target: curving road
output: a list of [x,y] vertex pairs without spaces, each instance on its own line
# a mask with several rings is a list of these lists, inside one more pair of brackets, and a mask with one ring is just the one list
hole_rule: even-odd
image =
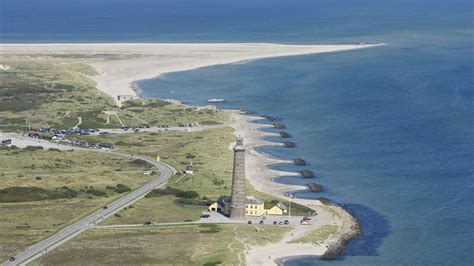
[[[2,264],[6,266],[15,265],[24,265],[40,257],[53,249],[85,231],[93,227],[98,223],[107,217],[116,213],[143,197],[153,189],[166,183],[175,173],[175,169],[165,163],[159,162],[147,157],[135,155],[134,154],[133,159],[142,159],[154,165],[160,172],[160,177],[131,192],[102,208],[73,224],[68,226],[55,234],[27,248],[27,249],[15,256],[15,261],[7,261]],[[111,151],[103,151],[103,152],[120,156],[132,157],[128,154],[124,154]]]

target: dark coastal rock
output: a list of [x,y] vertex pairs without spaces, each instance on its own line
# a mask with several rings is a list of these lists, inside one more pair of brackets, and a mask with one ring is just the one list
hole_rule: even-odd
[[299,166],[303,166],[306,165],[305,160],[301,159],[302,158],[297,158],[295,159],[294,160],[294,164]]
[[284,146],[288,148],[292,148],[296,147],[296,144],[292,142],[288,141],[286,141],[285,143],[284,141]]
[[272,116],[266,115],[264,115],[260,116],[272,122],[277,122],[278,120],[278,119]]
[[240,109],[240,111],[248,115],[252,115],[256,113],[252,111],[247,109]]
[[350,240],[351,240],[357,237],[361,234],[361,230],[359,222],[344,208],[338,205],[333,203],[328,199],[324,198],[318,199],[324,204],[329,206],[333,206],[343,209],[345,213],[349,216],[350,227],[345,229],[343,233],[339,236],[338,236],[336,241],[330,243],[327,247],[326,252],[319,259],[326,260],[335,260],[343,252]]
[[313,192],[317,193],[322,192],[322,187],[318,184],[314,183],[310,183],[309,182],[308,187],[311,192]]
[[280,136],[283,138],[290,138],[290,135],[288,133],[284,132],[279,132]]
[[273,123],[274,128],[278,129],[282,129],[286,128],[284,124],[282,123]]
[[330,205],[335,205],[330,199],[323,197],[319,197],[318,200],[325,205],[332,206]]
[[322,260],[335,260],[342,252],[346,247],[349,241],[359,236],[360,232],[360,226],[358,222],[355,222],[353,226],[352,225],[348,231],[340,236],[337,241],[331,243],[326,251],[321,257]]
[[305,178],[313,178],[314,176],[313,172],[309,170],[303,170],[302,172],[301,170],[301,175]]

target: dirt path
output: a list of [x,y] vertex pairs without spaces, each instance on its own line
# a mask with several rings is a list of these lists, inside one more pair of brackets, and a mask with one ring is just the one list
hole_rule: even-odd
[[78,123],[72,128],[78,128],[82,123],[82,117],[77,117],[78,121]]

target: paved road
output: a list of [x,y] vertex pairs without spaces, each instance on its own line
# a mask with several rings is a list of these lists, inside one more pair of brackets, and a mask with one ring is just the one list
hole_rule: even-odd
[[[51,250],[87,230],[94,227],[98,223],[107,217],[116,213],[138,200],[155,188],[166,183],[170,177],[174,175],[175,171],[172,167],[168,165],[143,156],[134,155],[133,159],[142,159],[154,165],[160,172],[160,177],[127,194],[121,198],[107,205],[106,209],[102,208],[96,211],[77,222],[63,229],[52,236],[27,248],[26,250],[15,256],[15,261],[11,262],[7,261],[1,265],[24,265],[40,257]],[[126,155],[118,152],[109,151],[105,153],[129,157],[129,154]]]
[[[188,127],[172,127],[166,128],[158,127],[142,128],[138,128],[139,132],[155,132],[170,131],[191,132],[205,131],[206,130],[217,128],[227,127],[229,123],[223,123],[225,124],[215,125],[204,126]],[[97,132],[92,133],[91,135],[99,135],[103,132],[107,132],[113,134],[123,134],[134,133],[133,129],[131,128],[126,131],[122,129],[118,128],[115,128],[111,129],[101,129]]]

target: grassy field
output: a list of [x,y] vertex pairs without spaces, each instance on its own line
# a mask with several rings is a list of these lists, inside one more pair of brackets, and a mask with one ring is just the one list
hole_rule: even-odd
[[[176,188],[184,190],[195,190],[202,196],[206,196],[210,198],[216,198],[222,195],[229,195],[231,186],[232,164],[233,156],[232,151],[228,148],[234,137],[230,128],[216,128],[198,132],[177,132],[169,131],[149,133],[125,134],[119,135],[79,136],[76,138],[93,142],[108,143],[114,145],[118,151],[155,157],[159,155],[163,161],[168,163],[177,169],[178,174],[171,179],[169,185]],[[183,178],[179,183],[175,182],[182,176],[186,166],[191,160],[195,168],[194,176],[190,176]]]
[[0,261],[3,261],[9,257],[14,255],[25,248],[52,234],[70,223],[91,212],[112,199],[113,198],[98,197],[91,199],[79,197],[72,199],[46,200],[44,201],[13,203],[0,203]]
[[323,243],[330,238],[333,234],[337,232],[339,228],[339,226],[335,225],[324,225],[309,234],[302,237],[298,239],[291,241],[291,243],[319,243],[319,244]]
[[0,176],[0,189],[11,187],[37,187],[46,189],[59,188],[65,186],[78,190],[92,186],[97,189],[101,189],[105,190],[105,186],[114,186],[119,183],[127,185],[131,187],[136,187],[154,178],[151,176],[147,176],[143,174],[144,167],[136,164],[125,158],[92,151],[60,151],[38,150],[14,149],[0,149],[0,169],[2,169]]
[[156,222],[156,223],[179,222],[198,220],[202,212],[208,208],[206,206],[190,205],[189,206],[176,203],[177,198],[170,195],[150,198],[144,198],[133,204],[133,208],[128,208],[120,212],[117,216],[113,216],[105,220],[101,225],[124,224],[140,224],[146,221]]
[[[0,149],[0,233],[0,258],[4,259],[22,249],[55,232],[65,225],[111,201],[120,195],[114,188],[118,184],[122,184],[132,187],[137,187],[155,177],[143,175],[143,166],[132,163],[127,159],[97,152],[79,151],[60,151],[13,149]],[[76,194],[60,194],[65,191],[74,191]],[[97,190],[104,193],[98,194]],[[67,190],[62,188],[68,186]]]
[[276,242],[290,229],[289,227],[261,226],[256,227],[241,225],[188,225],[184,226],[150,227],[129,229],[103,229],[89,231],[70,242],[49,253],[34,263],[38,265],[62,265],[80,261],[83,264],[132,264],[137,265],[141,264],[206,265],[216,265],[222,263],[226,265],[242,265],[244,261],[244,251],[246,246]]
[[[85,64],[67,60],[46,58],[42,60],[27,58],[17,58],[7,59],[0,59],[0,64],[11,67],[6,71],[0,69],[0,115],[3,119],[0,123],[9,130],[26,127],[28,122],[34,127],[47,127],[66,128],[74,126],[78,122],[77,117],[82,115],[85,123],[95,123],[105,121],[105,116],[102,111],[114,108],[114,103],[112,99],[95,88],[95,82],[88,77],[98,74],[93,68]],[[92,113],[100,115],[87,116]]]
[[136,100],[127,102],[121,109],[117,107],[112,98],[96,89],[95,83],[90,77],[99,74],[90,66],[83,63],[83,59],[79,57],[70,57],[66,58],[43,56],[39,59],[34,57],[14,57],[0,59],[0,64],[10,69],[0,71],[0,129],[14,131],[20,128],[26,128],[29,124],[34,128],[48,127],[61,128],[69,128],[74,126],[79,122],[78,117],[83,118],[80,127],[89,128],[116,128],[122,125],[115,114],[107,124],[107,112],[112,112],[118,115],[124,124],[131,126],[137,126],[141,124],[178,126],[186,123],[205,124],[220,124],[228,121],[228,115],[221,111],[205,110],[196,111],[197,109],[169,103],[158,99]]
[[182,105],[173,104],[158,99],[128,100],[120,109],[119,115],[124,124],[131,126],[137,126],[141,124],[148,124],[152,126],[160,125],[181,126],[189,123],[193,123],[196,125],[218,125],[229,121],[229,117],[225,112],[221,111],[205,109],[199,111],[195,108]]

